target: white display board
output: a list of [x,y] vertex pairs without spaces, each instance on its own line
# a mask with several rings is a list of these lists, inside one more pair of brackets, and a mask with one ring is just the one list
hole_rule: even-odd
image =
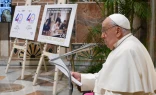
[[35,35],[36,31],[37,24],[39,16],[41,6],[40,5],[37,5],[33,6],[16,6],[15,12],[14,15],[11,29],[10,33],[10,37],[21,38],[21,39],[34,40]]
[[48,43],[62,46],[69,47],[70,40],[73,26],[76,12],[77,6],[77,4],[59,4],[55,5],[47,5],[45,6],[43,15],[41,24],[39,32],[38,41],[45,43]]

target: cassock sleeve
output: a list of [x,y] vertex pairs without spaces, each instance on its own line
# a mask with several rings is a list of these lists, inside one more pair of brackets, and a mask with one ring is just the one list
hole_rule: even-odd
[[93,90],[94,89],[94,85],[97,77],[98,75],[98,73],[94,73],[96,74],[81,74],[81,80],[82,86],[81,87],[81,91],[86,91]]

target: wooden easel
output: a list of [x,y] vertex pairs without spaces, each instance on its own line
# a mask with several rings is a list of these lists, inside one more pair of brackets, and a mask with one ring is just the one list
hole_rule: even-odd
[[[29,42],[28,44],[28,40],[25,40],[25,44],[22,46],[17,45],[18,38],[17,40],[17,37],[14,41],[12,49],[10,55],[7,65],[5,72],[6,73],[7,73],[9,68],[12,57],[15,47],[17,49],[23,50],[24,52],[24,54],[22,64],[22,68],[21,79],[24,79],[24,75],[25,69],[26,57],[27,49]],[[26,0],[25,6],[30,6],[32,1],[33,0]],[[44,64],[45,68],[47,71],[45,63],[45,61]]]
[[25,40],[25,42],[24,46],[15,45],[17,44],[17,39],[18,41],[17,37],[14,41],[13,45],[9,59],[7,65],[5,73],[9,72],[8,71],[8,67],[9,68],[12,57],[15,47],[17,49],[24,50],[24,54],[23,58],[22,67],[21,79],[24,79],[25,63],[26,61],[26,55],[28,43],[28,40]]
[[[46,51],[47,47],[47,44],[45,44],[43,50],[39,63],[34,77],[33,84],[34,86],[36,84],[37,80],[41,67],[44,57],[47,56],[48,57],[52,55],[53,54]],[[53,89],[53,94],[51,95],[56,95],[56,92],[57,88],[56,90],[57,86],[58,80],[59,69],[57,67],[56,69],[56,65],[55,68],[54,80]],[[57,50],[57,54],[61,54],[65,53],[65,48],[60,46],[58,46]],[[54,2],[57,2],[57,4],[65,4],[66,2],[66,0],[59,0]]]

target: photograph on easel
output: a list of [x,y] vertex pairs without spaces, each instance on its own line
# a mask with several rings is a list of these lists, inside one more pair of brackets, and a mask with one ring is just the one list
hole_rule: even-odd
[[42,35],[55,37],[62,38],[66,38],[67,29],[69,20],[71,14],[72,8],[62,8],[64,9],[56,8],[49,8],[48,7],[46,16],[47,20],[46,18],[45,20],[42,31]]
[[58,45],[64,46],[68,47],[69,46],[69,42],[71,37],[72,30],[74,22],[74,20],[76,12],[77,4],[62,4],[64,5],[60,4],[62,5],[46,5],[44,11],[41,24],[38,38],[38,41],[42,42],[47,43]]
[[41,6],[40,5],[36,5],[34,6],[16,6],[15,12],[14,15],[11,29],[10,33],[10,37],[21,38],[21,39],[34,40],[36,31],[37,24],[39,16]]

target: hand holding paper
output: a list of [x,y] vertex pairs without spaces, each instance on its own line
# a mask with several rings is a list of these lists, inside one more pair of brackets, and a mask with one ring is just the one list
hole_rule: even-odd
[[[57,68],[61,71],[68,77],[69,77],[68,73],[70,73],[70,72],[67,67],[61,59],[60,58],[53,61],[48,61],[51,63],[49,64],[56,65]],[[79,86],[80,86],[83,84],[77,80],[76,80],[72,75],[71,80]],[[55,58],[59,56],[59,54],[53,54],[50,56],[49,57],[50,60]]]

